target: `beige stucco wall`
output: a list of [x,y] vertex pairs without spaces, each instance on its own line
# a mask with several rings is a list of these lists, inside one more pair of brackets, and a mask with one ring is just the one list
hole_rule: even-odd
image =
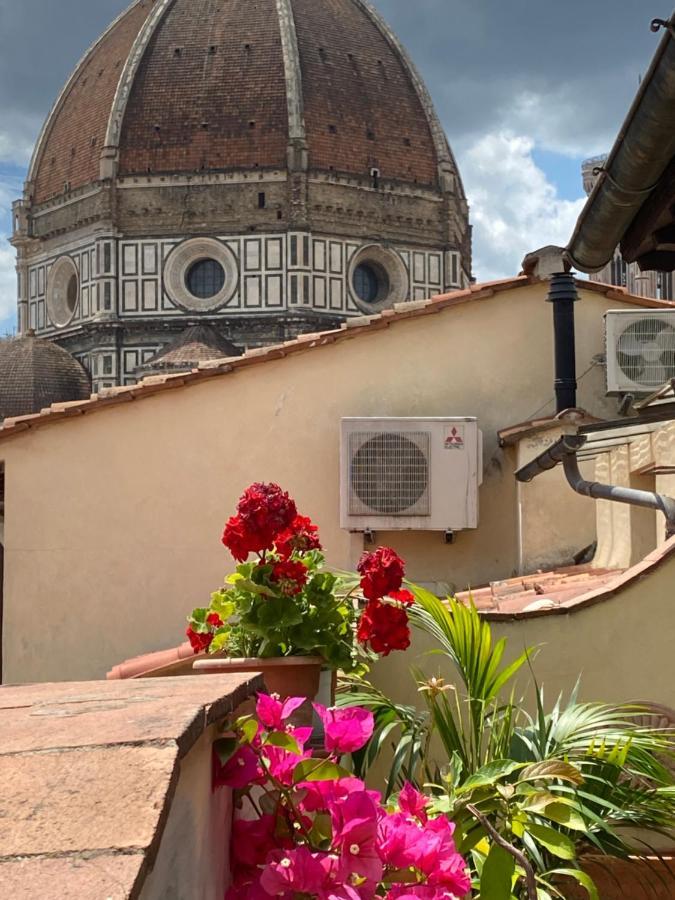
[[[600,482],[662,493],[675,498],[675,475],[658,472],[663,469],[675,467],[675,422],[666,422],[656,426],[653,432],[643,436],[631,438],[625,444],[599,456],[595,464],[595,479]],[[597,522],[599,546],[596,561],[600,566],[625,567],[637,563],[652,550],[664,544],[667,538],[665,520],[663,514],[629,506],[602,501],[597,504]]]
[[[596,505],[572,491],[564,475],[563,468],[559,466],[542,474],[530,483],[517,485],[518,523],[520,535],[520,551],[519,572],[532,572],[561,564],[573,564],[575,555],[596,541]],[[553,445],[563,434],[576,432],[576,425],[562,426],[558,425],[522,438],[513,450],[516,460],[516,468],[521,468]],[[593,463],[583,463],[581,469],[586,478],[593,473]]]
[[[526,648],[538,648],[533,666],[538,682],[544,686],[547,708],[551,708],[561,692],[567,697],[580,676],[580,700],[607,702],[649,701],[675,708],[675,655],[672,651],[673,629],[673,600],[675,580],[675,557],[671,557],[640,581],[627,587],[613,598],[567,615],[548,615],[516,621],[492,622],[494,639],[506,638],[509,646],[504,661],[518,656]],[[375,681],[398,701],[419,704],[419,695],[409,672],[410,667],[417,665],[428,675],[443,675],[454,681],[453,668],[441,666],[439,655],[423,655],[431,646],[429,639],[417,633],[410,652],[391,656],[378,663],[375,672]],[[528,707],[534,709],[534,698],[527,671],[523,669],[516,698],[523,696]]]
[[202,900],[222,900],[229,883],[230,871],[229,855],[233,808],[231,791],[227,789],[212,791],[212,746],[219,733],[215,726],[207,730],[181,763],[177,786],[172,800],[155,862],[141,889],[140,900],[162,900],[193,897]]
[[[0,460],[6,466],[4,681],[74,680],[101,676],[121,659],[180,642],[187,610],[206,601],[231,564],[218,539],[242,489],[255,480],[276,480],[295,496],[300,509],[318,521],[331,564],[352,568],[364,546],[361,538],[339,530],[339,420],[345,416],[477,416],[486,440],[479,529],[460,533],[454,546],[445,545],[442,535],[419,533],[377,534],[378,542],[391,544],[406,558],[411,579],[457,589],[513,575],[519,566],[518,523],[513,461],[497,444],[498,429],[553,411],[553,346],[551,305],[545,302],[546,284],[519,288],[429,315],[401,321],[382,331],[237,371],[233,374],[36,430],[0,443]],[[592,291],[583,291],[576,307],[578,372],[583,373],[577,403],[596,416],[614,416],[616,403],[605,398],[604,369],[590,364],[604,350],[603,312],[623,305]],[[589,542],[585,529],[577,549]]]

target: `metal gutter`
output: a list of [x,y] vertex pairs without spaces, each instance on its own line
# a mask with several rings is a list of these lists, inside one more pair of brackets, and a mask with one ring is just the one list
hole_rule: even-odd
[[647,197],[651,194],[675,155],[675,11],[669,21],[653,20],[651,29],[656,32],[664,25],[665,34],[659,46],[595,186],[580,216],[567,249],[568,259],[576,269],[588,273],[599,271],[610,262],[616,249]]
[[558,464],[562,464],[568,483],[577,493],[595,499],[612,501],[656,510],[663,513],[667,521],[668,535],[675,534],[675,500],[661,494],[629,488],[598,483],[585,480],[580,472],[577,454],[587,444],[587,438],[583,435],[566,435],[557,441],[554,445],[516,472],[516,479],[522,483],[530,482],[540,475],[555,468]]

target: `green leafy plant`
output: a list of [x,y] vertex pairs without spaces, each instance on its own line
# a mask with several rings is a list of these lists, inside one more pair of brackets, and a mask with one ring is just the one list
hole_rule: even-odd
[[293,656],[320,657],[328,667],[346,672],[366,671],[369,660],[410,646],[410,630],[407,609],[415,600],[411,592],[401,590],[405,572],[403,562],[392,549],[381,547],[362,556],[358,567],[360,576],[340,575],[326,568],[317,528],[309,518],[299,515],[294,500],[276,484],[253,484],[240,499],[235,514],[226,524],[222,540],[238,564],[234,573],[226,577],[224,587],[212,594],[209,607],[196,608],[188,618],[187,635],[195,652],[225,653],[231,657],[255,657],[268,659]]
[[[413,674],[426,707],[423,712],[393,704],[370,685],[352,678],[343,684],[345,702],[356,702],[372,710],[375,720],[374,736],[355,761],[362,777],[390,745],[392,754],[386,792],[393,792],[407,780],[433,791],[436,811],[446,813],[457,825],[457,849],[471,860],[474,886],[485,900],[562,897],[560,879],[573,878],[593,897],[598,897],[594,883],[579,866],[584,850],[622,856],[630,854],[626,828],[662,834],[675,826],[673,775],[668,765],[673,756],[672,735],[640,724],[645,708],[578,702],[576,687],[565,703],[561,697],[547,713],[544,694],[532,672],[533,649],[506,664],[506,641],[495,642],[490,625],[474,610],[451,599],[446,603],[421,588],[413,587],[417,602],[410,612],[412,623],[432,638],[435,654],[455,671],[456,683],[415,670]],[[536,696],[536,711],[531,716],[515,690],[515,678],[527,674]]]

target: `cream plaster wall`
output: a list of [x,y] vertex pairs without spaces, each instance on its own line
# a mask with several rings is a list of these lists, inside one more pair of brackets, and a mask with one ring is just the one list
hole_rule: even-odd
[[[675,466],[675,422],[666,422],[657,426],[652,433],[635,439],[598,457],[595,464],[595,481],[657,492],[675,498],[675,475],[654,473],[655,469]],[[637,563],[652,550],[664,544],[667,538],[665,520],[661,513],[604,501],[597,503],[598,553],[595,561],[599,566],[626,567]]]
[[166,900],[170,898],[198,898],[202,900],[222,900],[229,885],[230,869],[229,854],[233,808],[231,791],[226,789],[212,792],[212,745],[218,734],[215,726],[205,732],[180,765],[179,779],[164,828],[155,864],[146,879],[140,893],[140,900]]
[[[539,476],[529,484],[517,484],[517,500],[519,512],[520,552],[519,572],[526,573],[562,565],[572,565],[576,554],[593,544],[596,538],[596,518],[595,503],[574,493],[567,482],[562,467],[559,466]],[[523,438],[513,450],[516,460],[516,468],[520,468],[549,448],[565,433],[576,433],[576,426],[557,427]],[[585,462],[581,467],[584,477],[591,477],[593,465]]]
[[[606,601],[566,615],[548,615],[516,621],[492,622],[494,639],[506,638],[508,645],[505,661],[516,657],[526,648],[538,648],[533,667],[539,683],[544,687],[548,708],[552,707],[562,691],[567,697],[581,675],[580,697],[582,701],[618,702],[645,701],[659,703],[675,709],[675,655],[672,650],[673,638],[673,586],[675,582],[675,557],[671,557],[647,576]],[[427,638],[417,633],[411,650],[405,654],[394,654],[377,664],[374,674],[376,682],[398,701],[417,705],[420,698],[409,672],[410,667],[417,665],[428,675],[444,675],[453,683],[455,674],[450,666],[438,668],[440,657],[424,655],[432,646]],[[534,694],[528,686],[528,674],[525,670],[519,679],[519,688],[529,709],[534,709]]]
[[[212,380],[46,427],[0,442],[0,459],[6,469],[4,681],[73,680],[102,677],[109,668],[130,656],[174,645],[182,639],[186,611],[206,601],[231,564],[219,541],[222,527],[243,488],[255,480],[276,480],[295,496],[300,509],[318,521],[331,564],[353,568],[363,547],[361,538],[340,530],[338,516],[339,485],[338,468],[340,418],[346,416],[477,416],[485,437],[485,469],[479,529],[458,534],[455,546],[446,545],[441,534],[407,533],[377,534],[379,543],[390,543],[407,559],[410,578],[441,588],[461,588],[513,575],[519,564],[516,491],[512,460],[498,447],[497,430],[553,410],[552,306],[545,302],[546,284],[534,284],[463,304],[435,314],[399,321],[385,330],[245,369]],[[598,293],[582,290],[577,310],[578,372],[590,371],[580,382],[578,404],[597,416],[614,416],[616,402],[605,399],[604,370],[590,363],[603,349],[603,312],[623,305]],[[589,542],[585,528],[577,549]]]

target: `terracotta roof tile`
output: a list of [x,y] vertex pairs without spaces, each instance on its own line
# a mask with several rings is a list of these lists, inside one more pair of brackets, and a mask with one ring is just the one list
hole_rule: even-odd
[[[83,413],[97,412],[121,402],[144,398],[162,391],[192,385],[208,377],[226,375],[239,369],[279,359],[292,353],[303,352],[370,334],[399,324],[410,319],[451,310],[466,303],[488,299],[532,283],[526,275],[475,285],[467,289],[433,296],[429,301],[405,303],[397,306],[393,315],[365,317],[356,326],[345,323],[337,330],[306,336],[282,344],[247,352],[241,357],[202,363],[194,370],[188,373],[150,377],[136,385],[107,389],[85,401],[80,408]],[[26,430],[54,422],[59,418],[47,411],[35,415],[6,419],[0,429],[0,442]],[[620,300],[636,305],[652,308],[675,308],[674,302],[652,300],[621,293]],[[615,289],[580,280],[579,288],[595,290],[614,297]]]

